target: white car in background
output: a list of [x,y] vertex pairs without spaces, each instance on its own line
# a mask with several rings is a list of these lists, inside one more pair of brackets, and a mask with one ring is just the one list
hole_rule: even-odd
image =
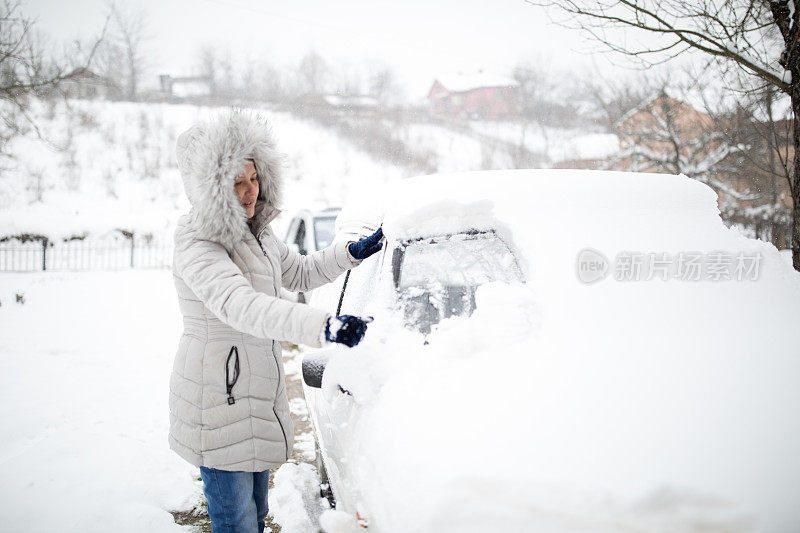
[[325,209],[316,211],[306,210],[301,210],[294,214],[289,224],[284,241],[296,251],[304,255],[323,249],[331,243],[334,237],[334,223],[341,208],[335,207],[330,207]]
[[[337,505],[333,517],[320,523],[339,533],[331,524],[357,523],[379,532],[483,532],[752,531],[800,531],[800,355],[793,332],[800,317],[800,277],[771,245],[745,238],[721,224],[713,190],[684,176],[562,170],[558,171],[495,171],[431,176],[400,181],[342,210],[337,221],[336,240],[367,236],[382,224],[387,238],[385,248],[333,283],[314,291],[310,304],[333,313],[375,317],[362,344],[350,350],[336,345],[304,355],[304,390],[319,447],[318,459]],[[718,257],[759,260],[745,277],[714,278],[682,279],[685,253],[701,257],[701,273],[719,272]]]
[[[339,207],[330,207],[315,211],[304,209],[295,213],[289,223],[283,241],[293,250],[304,255],[327,248],[333,240],[335,231],[334,225],[336,218],[340,211]],[[290,300],[305,303],[310,293],[293,293],[283,290],[284,297]]]

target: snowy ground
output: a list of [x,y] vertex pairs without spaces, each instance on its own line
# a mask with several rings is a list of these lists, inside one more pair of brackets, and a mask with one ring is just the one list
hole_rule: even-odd
[[[196,480],[200,472],[168,449],[168,382],[181,323],[170,272],[166,270],[112,272],[0,274],[0,414],[5,426],[0,438],[0,464],[3,470],[3,482],[0,486],[0,513],[3,517],[2,531],[11,533],[62,532],[166,533],[196,529],[175,524],[170,511],[189,511],[202,501],[202,484]],[[279,470],[269,499],[275,522],[284,525],[283,533],[315,531],[315,516],[324,510],[318,496],[315,471],[311,466],[288,464]],[[314,445],[307,426],[299,425],[296,458],[314,460]],[[293,409],[301,420],[305,407],[297,397],[299,364],[287,363]],[[16,303],[16,294],[22,294],[25,303]]]
[[[0,444],[0,459],[4,472],[0,495],[5,531],[107,531],[189,531],[176,525],[168,510],[188,509],[198,498],[197,470],[176,457],[167,446],[168,417],[167,392],[173,354],[181,324],[168,270],[113,272],[8,274],[0,275],[0,323],[4,324],[0,347],[0,394],[5,430]],[[15,303],[16,293],[24,294],[25,304]]]

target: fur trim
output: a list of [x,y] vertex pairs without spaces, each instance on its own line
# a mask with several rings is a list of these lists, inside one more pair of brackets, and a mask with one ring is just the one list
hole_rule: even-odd
[[[190,223],[197,231],[200,238],[219,242],[229,249],[250,232],[249,225],[260,229],[277,215],[281,194],[281,174],[284,157],[277,149],[269,124],[265,119],[247,111],[237,110],[225,114],[210,122],[197,124],[179,136],[176,148],[176,154],[186,193],[191,204]],[[234,188],[235,179],[243,172],[243,161],[248,158],[254,160],[259,182],[259,192],[255,213],[251,221],[247,219],[245,209],[240,203]]]

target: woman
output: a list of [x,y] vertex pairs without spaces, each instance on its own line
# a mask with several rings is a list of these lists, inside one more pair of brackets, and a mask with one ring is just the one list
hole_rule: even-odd
[[327,341],[354,346],[364,337],[366,321],[352,316],[333,317],[320,309],[279,299],[282,286],[292,291],[308,291],[335,278],[381,248],[382,231],[356,243],[338,243],[306,257],[290,250],[271,230],[269,224],[279,212],[281,159],[267,123],[245,112],[233,112],[211,122],[195,125],[178,138],[176,155],[192,211],[180,219],[175,235],[174,277],[184,324],[170,383],[170,447],[190,463],[200,467],[214,533],[263,531],[267,508],[267,472],[289,459],[293,445],[293,426],[286,394],[280,340],[317,346]]

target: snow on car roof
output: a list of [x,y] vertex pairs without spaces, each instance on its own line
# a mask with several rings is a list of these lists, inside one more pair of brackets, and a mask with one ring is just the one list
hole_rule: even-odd
[[518,215],[516,221],[528,225],[518,216],[529,216],[541,219],[562,219],[570,216],[577,221],[594,217],[598,212],[633,213],[671,213],[673,217],[685,213],[702,213],[711,218],[717,217],[717,195],[708,187],[684,176],[638,173],[580,170],[549,169],[545,170],[504,170],[438,174],[417,177],[390,183],[385,188],[367,192],[365,197],[344,208],[337,223],[339,227],[365,225],[376,226],[383,222],[385,232],[399,238],[413,238],[430,234],[451,233],[474,229],[489,229],[504,225],[502,220]]

